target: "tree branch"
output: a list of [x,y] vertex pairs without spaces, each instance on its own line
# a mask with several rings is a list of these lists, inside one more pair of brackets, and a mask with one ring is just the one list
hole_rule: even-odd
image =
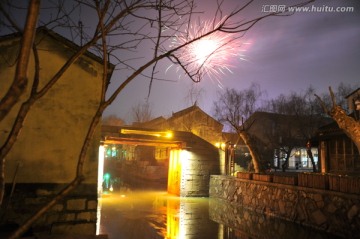
[[[1,99],[0,104],[0,121],[2,121],[12,108],[18,101],[21,95],[26,91],[27,83],[28,83],[27,76],[28,65],[30,56],[31,49],[33,44],[36,30],[36,27],[39,15],[40,4],[40,0],[30,0],[26,23],[22,39],[19,57],[13,82],[5,96]],[[1,205],[1,198],[0,203]]]

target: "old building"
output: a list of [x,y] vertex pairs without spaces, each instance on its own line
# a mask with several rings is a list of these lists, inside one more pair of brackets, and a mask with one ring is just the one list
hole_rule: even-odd
[[[209,177],[209,167],[212,173],[220,173],[219,149],[215,147],[217,142],[221,142],[223,139],[222,129],[223,125],[208,115],[196,105],[190,107],[174,113],[167,119],[163,117],[158,117],[143,123],[135,123],[129,128],[128,132],[134,135],[134,141],[130,141],[122,142],[118,140],[114,141],[104,140],[106,153],[104,158],[105,162],[105,166],[104,171],[116,177],[124,178],[146,182],[154,182],[161,183],[169,186],[168,191],[181,195],[207,195],[207,183],[205,179]],[[182,142],[189,147],[185,155],[185,147],[178,150],[172,146],[160,142],[156,144],[137,140],[136,137],[162,137],[162,134],[167,131],[174,132],[175,137],[180,137]],[[189,173],[186,177],[192,186],[188,186],[179,192],[180,189],[170,185],[179,185],[177,182],[179,175],[175,176],[169,171],[180,172],[178,168],[185,156],[194,161],[190,167],[195,167],[184,172]],[[124,127],[104,126],[102,128],[102,135],[104,139],[114,135],[126,135],[127,129]],[[111,157],[112,153],[119,156]],[[107,165],[117,165],[116,167],[112,166],[108,167]],[[112,170],[116,168],[117,173]]]
[[[360,158],[359,153],[357,148],[350,138],[345,134],[343,130],[339,128],[335,122],[320,128],[318,133],[320,142],[319,146],[321,162],[322,167],[321,170],[323,172],[341,174],[354,175],[358,175],[360,172]],[[359,115],[360,117],[360,87],[346,97],[348,104],[349,116],[360,122]]]
[[210,116],[199,107],[195,103],[194,105],[184,109],[176,112],[172,114],[172,116],[166,119],[163,117],[159,117],[154,119],[150,121],[139,124],[142,127],[167,130],[165,129],[172,130],[191,132],[210,143],[214,144],[222,140],[222,135],[223,125],[215,119]]
[[[318,127],[325,124],[330,121],[326,118],[313,116],[303,116],[305,117],[264,112],[255,112],[245,123],[246,130],[256,141],[256,146],[262,157],[262,164],[263,166],[269,163],[274,167],[281,169],[283,166],[287,168],[293,169],[312,170],[313,166],[311,161],[307,154],[306,149],[308,141],[316,134]],[[318,153],[316,144],[312,143],[311,149],[316,165],[318,164]],[[287,157],[288,157],[287,165],[284,165]]]
[[[28,113],[21,132],[10,152],[6,157],[6,183],[8,188],[13,187],[14,191],[7,191],[5,200],[9,206],[4,221],[20,224],[36,210],[73,180],[76,174],[77,163],[88,128],[100,102],[103,68],[101,59],[88,51],[78,59],[70,67],[51,88],[46,94],[35,102]],[[100,139],[100,127],[97,132],[89,148],[85,165],[85,181],[70,195],[65,200],[60,202],[43,217],[33,225],[33,231],[40,230],[52,233],[69,233],[94,234],[96,228],[98,147]],[[72,42],[52,31],[42,28],[37,31],[35,42],[38,50],[40,71],[39,76],[38,91],[44,87],[79,47]],[[1,54],[0,63],[0,98],[2,98],[13,81],[20,44],[20,35],[7,35],[0,38],[0,50]],[[4,120],[0,122],[0,144],[4,144],[15,120],[21,104],[28,100],[34,81],[35,65],[33,55],[31,57],[28,73],[28,83],[26,91]]]
[[223,125],[200,109],[196,104],[192,106],[172,114],[172,115],[167,121],[168,126],[170,129],[174,129],[182,131],[191,132],[196,135],[210,143],[214,144],[222,139],[222,135]]

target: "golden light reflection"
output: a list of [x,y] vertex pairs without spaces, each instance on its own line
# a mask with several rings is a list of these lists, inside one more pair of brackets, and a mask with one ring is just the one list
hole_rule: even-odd
[[[102,224],[98,231],[98,234],[105,234],[112,238],[147,238],[180,239],[201,238],[221,239],[218,236],[218,226],[209,217],[208,198],[188,197],[180,197],[168,194],[164,191],[151,190],[139,191],[138,190],[122,191],[127,189],[123,188],[99,199],[99,204],[102,207],[100,216],[102,220]],[[122,196],[126,194],[126,198]]]
[[181,189],[185,187],[186,177],[185,173],[188,166],[190,156],[190,152],[186,150],[176,149],[172,149],[170,152],[169,164],[168,179],[168,192],[175,195],[179,196],[183,195],[181,193]]
[[102,205],[102,201],[100,200],[98,200],[97,209],[97,215],[96,230],[96,235],[100,235],[101,234],[100,229],[101,231],[101,217]]
[[208,198],[182,197],[168,197],[167,202],[167,230],[166,239],[178,239],[201,238],[224,239],[224,237],[219,237],[219,229],[216,224],[211,221],[208,214],[209,209]]
[[181,164],[180,155],[182,150],[178,149],[172,149],[170,152],[168,178],[168,192],[171,194],[180,195],[180,190],[181,172]]
[[173,199],[171,199],[171,198],[167,200],[167,232],[166,239],[178,239],[179,237],[179,229],[180,221],[179,215],[180,205],[179,200]]

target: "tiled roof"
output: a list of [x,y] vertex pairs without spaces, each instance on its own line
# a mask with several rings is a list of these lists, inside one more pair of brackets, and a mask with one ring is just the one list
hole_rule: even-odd
[[[39,34],[43,34],[52,38],[59,42],[63,43],[66,46],[74,50],[78,50],[82,47],[72,41],[61,35],[52,30],[49,29],[45,27],[40,27],[38,28],[37,29],[37,35]],[[17,33],[7,34],[9,35],[0,36],[0,42],[5,41],[7,41],[11,39],[19,38],[22,36],[21,33],[15,32]],[[86,56],[93,59],[94,60],[100,62],[98,63],[103,63],[103,59],[100,57],[89,51],[87,51],[83,54]],[[113,64],[109,63],[110,71],[111,69],[112,72],[115,67]]]

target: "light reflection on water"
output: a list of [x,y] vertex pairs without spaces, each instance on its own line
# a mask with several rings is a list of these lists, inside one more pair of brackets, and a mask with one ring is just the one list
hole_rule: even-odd
[[293,239],[314,238],[319,239],[331,238],[330,236],[319,232],[307,229],[295,224],[281,220],[275,220],[253,212],[235,208],[221,201],[207,198],[182,198],[167,194],[166,191],[136,190],[133,191],[128,188],[124,188],[119,191],[104,195],[99,201],[101,208],[100,234],[107,234],[110,239],[227,239],[260,238],[295,238]]
[[144,238],[148,239],[155,238],[177,239],[198,238],[205,238],[209,239],[218,237],[214,237],[214,233],[217,233],[217,224],[209,219],[208,208],[208,198],[181,198],[168,194],[164,191],[130,191],[126,193],[122,192],[113,193],[100,198],[101,210],[100,234],[107,234],[110,239],[139,239]]

